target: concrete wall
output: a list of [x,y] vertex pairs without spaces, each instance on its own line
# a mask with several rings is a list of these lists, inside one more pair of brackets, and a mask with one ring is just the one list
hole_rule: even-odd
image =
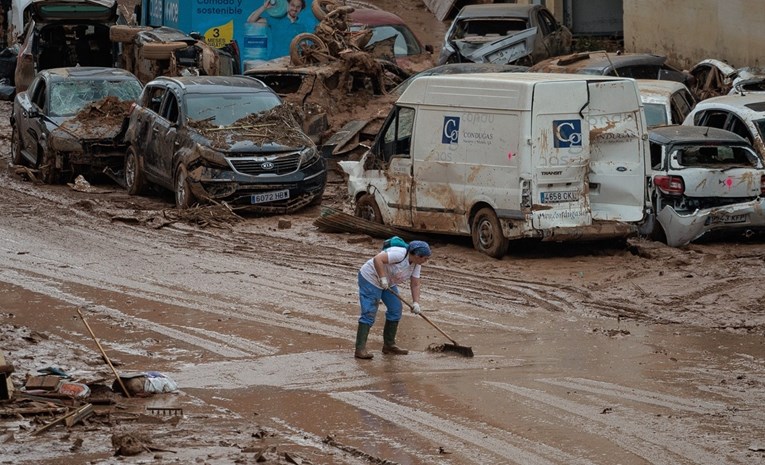
[[686,69],[705,58],[714,58],[726,61],[735,67],[754,66],[765,66],[765,9],[761,0],[624,0],[624,32],[625,50],[629,52],[649,52],[667,55],[671,63]]

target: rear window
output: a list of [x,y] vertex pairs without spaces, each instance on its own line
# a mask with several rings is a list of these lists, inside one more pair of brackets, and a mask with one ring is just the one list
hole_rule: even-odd
[[521,18],[514,19],[503,19],[499,20],[495,19],[465,20],[457,24],[450,39],[457,40],[473,37],[492,36],[503,36],[510,35],[516,32],[525,30],[529,27],[527,21]]
[[84,5],[80,4],[76,5],[68,4],[55,4],[51,5],[44,5],[38,6],[38,13],[43,20],[64,20],[69,19],[86,20],[96,18],[104,18],[112,15],[112,8],[107,6],[97,5]]
[[761,166],[758,157],[751,149],[741,146],[708,146],[690,145],[677,149],[672,156],[672,163],[676,168],[691,167],[698,167],[718,169],[725,169],[743,167],[752,167],[757,168]]

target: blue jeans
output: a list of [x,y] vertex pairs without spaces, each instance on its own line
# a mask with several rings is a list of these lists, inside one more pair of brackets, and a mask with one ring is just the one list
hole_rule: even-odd
[[386,305],[386,320],[396,322],[400,321],[402,314],[402,303],[392,292],[398,293],[398,289],[395,285],[391,287],[391,290],[383,290],[378,288],[365,279],[359,273],[358,278],[360,309],[360,314],[359,323],[367,324],[371,326],[374,324],[380,299]]

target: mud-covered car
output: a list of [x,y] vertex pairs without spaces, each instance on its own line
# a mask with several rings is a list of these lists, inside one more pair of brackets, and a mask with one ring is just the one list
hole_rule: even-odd
[[762,160],[746,140],[728,131],[712,128],[674,125],[655,128],[649,131],[651,166],[649,181],[649,189],[654,215],[648,225],[647,231],[653,238],[666,241],[670,245],[684,244],[712,231],[723,231],[727,234],[742,232],[747,234],[765,229],[765,167]]
[[44,182],[53,183],[70,179],[77,174],[102,171],[106,168],[117,170],[122,168],[126,147],[123,137],[124,131],[123,124],[130,107],[141,93],[142,85],[134,75],[122,69],[100,67],[51,68],[40,72],[26,91],[18,93],[15,98],[11,118],[13,163],[21,165],[27,165],[38,169]]
[[644,106],[647,124],[649,128],[668,125],[677,125],[682,124],[685,118],[695,106],[696,101],[690,91],[684,84],[673,81],[665,81],[650,79],[638,79],[637,82],[641,100]]
[[16,63],[15,78],[16,91],[20,92],[26,89],[36,74],[44,69],[80,66],[113,66],[115,61],[111,42],[109,38],[109,28],[117,22],[117,2],[113,0],[33,0],[24,10],[24,15],[28,15]]
[[437,64],[468,62],[487,62],[501,64],[512,64],[529,65],[550,57],[571,53],[572,33],[557,21],[547,8],[540,5],[490,4],[466,5],[459,11],[446,33],[445,38]]
[[129,146],[125,162],[125,183],[130,194],[140,194],[149,183],[174,191],[177,208],[182,209],[203,202],[215,201],[266,213],[287,213],[308,205],[320,203],[326,183],[326,164],[313,143],[302,131],[278,95],[257,79],[241,76],[197,76],[193,77],[160,77],[148,83],[131,113],[126,136]]
[[698,103],[691,113],[687,116],[683,123],[685,125],[713,127],[730,131],[747,140],[757,151],[765,159],[765,94],[759,93],[752,93],[747,95],[727,95],[709,98]]
[[530,67],[529,72],[564,73],[614,76],[638,79],[652,79],[678,81],[684,84],[690,88],[694,77],[688,73],[678,69],[667,63],[667,57],[659,55],[644,53],[616,53],[599,51],[595,52],[591,51],[556,57],[541,61]]
[[230,46],[218,49],[206,44],[202,38],[190,35],[177,29],[166,27],[155,28],[139,26],[115,25],[110,28],[109,37],[116,44],[119,51],[119,66],[134,73],[144,84],[159,76],[207,75],[214,76],[229,76],[239,73],[239,58],[235,48]]

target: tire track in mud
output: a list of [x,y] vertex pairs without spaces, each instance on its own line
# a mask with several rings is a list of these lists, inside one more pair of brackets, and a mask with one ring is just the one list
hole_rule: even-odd
[[[561,379],[542,379],[536,380],[544,383],[571,389],[609,396],[621,399],[626,399],[636,402],[663,407],[675,410],[682,410],[703,415],[720,416],[728,416],[731,412],[731,407],[722,403],[711,402],[695,398],[691,400],[685,398],[623,386],[611,383],[581,378],[563,378]],[[749,417],[743,412],[739,412],[737,417],[731,417],[729,420],[755,427],[762,427],[765,418]]]
[[[102,305],[95,304],[84,298],[63,291],[50,281],[46,282],[29,276],[23,276],[23,279],[16,280],[14,284],[30,291],[48,296],[78,307],[84,308],[100,315],[104,315],[116,320],[130,320],[131,324],[143,330],[157,333],[228,358],[245,358],[257,355],[268,355],[276,352],[276,349],[259,344],[253,344],[249,341],[233,336],[214,333],[210,331],[205,331],[213,340],[201,338],[185,332],[144,319],[132,315],[128,315],[116,309]],[[12,273],[15,277],[22,278],[22,276],[4,269],[0,274],[5,277]]]
[[432,414],[420,409],[416,409],[391,402],[366,391],[330,393],[331,397],[368,412],[394,424],[398,425],[437,444],[455,444],[455,440],[462,444],[455,446],[457,452],[473,463],[512,463],[520,465],[568,465],[575,464],[588,465],[592,463],[584,458],[573,456],[565,452],[542,443],[533,441],[487,425],[472,426]]
[[[668,429],[667,425],[651,421],[648,414],[640,412],[632,412],[624,407],[604,415],[602,404],[596,405],[577,402],[538,390],[500,382],[484,382],[484,384],[512,393],[521,398],[521,402],[534,409],[545,411],[555,418],[569,422],[572,426],[601,436],[655,465],[675,465],[684,464],[747,465],[731,458],[713,454],[707,450],[710,445],[706,440],[704,444],[692,444],[687,435],[680,437],[674,435],[679,429]],[[566,412],[561,416],[560,411]]]

